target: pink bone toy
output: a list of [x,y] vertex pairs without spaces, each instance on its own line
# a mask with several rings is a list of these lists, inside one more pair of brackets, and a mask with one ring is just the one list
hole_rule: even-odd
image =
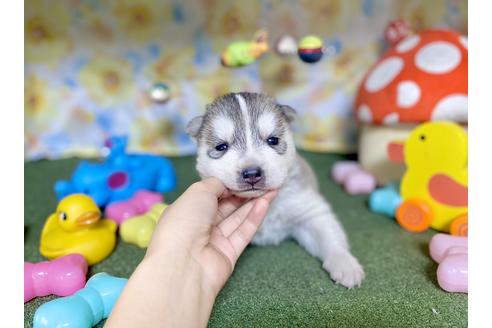
[[344,186],[346,192],[352,195],[361,194],[367,194],[372,192],[376,187],[376,181],[374,177],[370,174],[362,169],[358,162],[354,161],[340,161],[335,163],[332,169],[332,177],[335,182]]
[[439,285],[446,291],[451,292],[459,292],[468,293],[468,256],[467,237],[453,236],[445,234],[436,234],[431,240],[429,247],[431,258],[439,264],[437,271],[437,277]]
[[81,254],[70,254],[51,261],[45,261],[36,263],[24,262],[24,303],[35,297],[53,294],[60,296],[67,296],[72,294],[78,290],[84,287],[86,280],[86,275],[88,267],[86,260]]
[[133,197],[128,200],[111,203],[107,208],[105,212],[105,216],[109,219],[115,221],[119,225],[128,218],[143,214],[149,211],[154,204],[163,202],[164,198],[161,194],[153,192],[146,190],[138,190]]

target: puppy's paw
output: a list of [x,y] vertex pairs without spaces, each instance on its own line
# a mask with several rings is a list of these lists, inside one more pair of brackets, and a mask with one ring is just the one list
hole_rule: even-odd
[[344,286],[350,289],[356,287],[360,287],[361,283],[365,276],[363,268],[358,261],[354,256],[347,252],[347,253],[338,255],[327,260],[323,262],[323,268],[329,272],[330,276],[335,282]]

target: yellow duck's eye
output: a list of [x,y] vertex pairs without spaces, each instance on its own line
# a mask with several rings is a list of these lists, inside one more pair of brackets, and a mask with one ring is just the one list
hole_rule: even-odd
[[423,134],[421,135],[420,136],[420,140],[425,141],[426,140],[426,136]]
[[59,217],[62,221],[66,221],[67,220],[67,216],[65,212],[60,212]]

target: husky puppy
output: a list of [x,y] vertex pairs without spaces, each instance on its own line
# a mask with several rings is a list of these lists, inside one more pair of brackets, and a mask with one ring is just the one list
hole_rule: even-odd
[[239,197],[248,198],[258,197],[272,189],[279,189],[278,195],[272,203],[265,219],[254,238],[253,243],[259,245],[276,245],[287,238],[292,237],[312,255],[320,259],[324,268],[334,281],[348,288],[359,286],[364,278],[364,271],[357,259],[351,254],[345,233],[327,201],[319,194],[316,177],[306,161],[297,155],[290,123],[295,119],[295,112],[292,108],[279,104],[271,97],[263,94],[243,92],[226,94],[207,106],[205,114],[190,121],[186,132],[197,140],[197,170],[202,179],[213,176],[221,180],[232,193]]

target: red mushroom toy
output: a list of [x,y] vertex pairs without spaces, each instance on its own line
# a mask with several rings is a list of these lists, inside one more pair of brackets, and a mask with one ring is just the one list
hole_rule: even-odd
[[394,44],[368,72],[360,85],[355,103],[355,116],[360,124],[359,159],[362,168],[374,175],[379,184],[384,184],[401,179],[405,166],[392,163],[388,160],[386,151],[388,143],[394,140],[405,139],[416,125],[425,121],[446,120],[467,124],[467,85],[468,63],[467,38],[454,31],[431,29],[407,36]]

